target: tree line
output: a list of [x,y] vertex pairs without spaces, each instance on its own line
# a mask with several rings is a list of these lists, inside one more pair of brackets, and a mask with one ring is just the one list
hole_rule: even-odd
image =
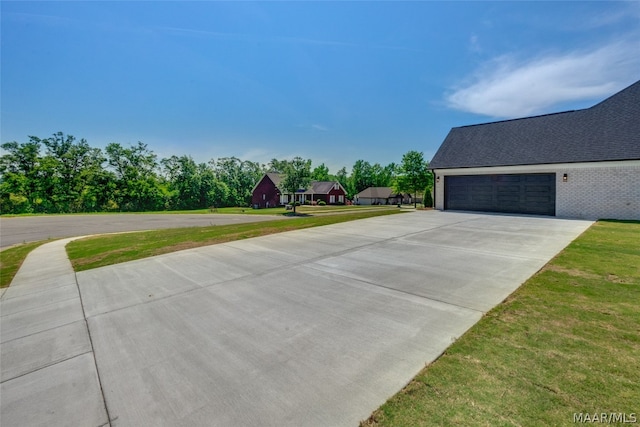
[[266,165],[233,157],[213,159],[206,163],[196,163],[191,156],[185,155],[160,159],[147,145],[142,142],[126,147],[119,143],[110,143],[103,149],[91,147],[85,139],[78,140],[73,136],[58,132],[47,138],[29,136],[27,143],[9,142],[0,145],[5,153],[0,158],[0,212],[4,214],[35,213],[65,213],[115,211],[121,212],[198,209],[211,207],[249,206],[253,187],[265,172],[276,172],[303,177],[301,183],[306,184],[308,180],[337,181],[345,188],[349,199],[369,186],[392,187],[398,191],[416,193],[431,188],[431,177],[421,153],[410,151],[404,155],[402,164],[391,163],[385,166],[361,160],[356,161],[349,174],[344,166],[334,176],[323,163],[312,168],[312,161],[299,158],[291,160],[273,159]]

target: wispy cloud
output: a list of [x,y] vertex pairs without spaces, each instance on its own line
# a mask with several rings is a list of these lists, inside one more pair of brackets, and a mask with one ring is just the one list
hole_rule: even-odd
[[419,52],[423,50],[402,46],[363,44],[333,40],[312,39],[303,37],[292,37],[269,35],[264,35],[221,32],[172,27],[163,27],[158,29],[171,34],[180,35],[186,35],[215,38],[223,40],[242,42],[253,42],[291,44],[323,46],[332,46],[352,48],[362,48],[392,50]]
[[561,54],[551,54],[520,62],[512,55],[506,55],[493,60],[483,66],[469,78],[467,82],[456,88],[444,98],[450,108],[493,117],[510,118],[549,112],[550,108],[561,103],[591,100],[607,96],[640,78],[640,41],[636,40],[615,42],[589,51],[574,51]]
[[318,132],[328,132],[329,128],[324,125],[317,123],[310,123],[306,122],[308,123],[301,123],[296,125],[297,128]]
[[65,25],[70,23],[74,20],[63,16],[42,14],[19,12],[10,12],[4,16],[6,16],[17,21],[31,23],[50,25]]
[[620,6],[611,10],[597,14],[581,21],[576,27],[582,29],[591,29],[617,25],[625,21],[637,22],[640,17],[640,2],[634,1],[625,2],[617,3],[615,4]]
[[469,39],[469,50],[474,53],[481,53],[482,49],[480,45],[478,36],[476,34],[472,34]]

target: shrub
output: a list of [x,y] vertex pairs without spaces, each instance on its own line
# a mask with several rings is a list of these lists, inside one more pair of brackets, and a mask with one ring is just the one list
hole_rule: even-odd
[[430,190],[428,191],[426,191],[424,196],[423,201],[424,207],[433,207],[433,200],[432,195]]
[[320,206],[325,206],[326,204],[326,202],[321,200],[322,201],[318,201],[317,204]]

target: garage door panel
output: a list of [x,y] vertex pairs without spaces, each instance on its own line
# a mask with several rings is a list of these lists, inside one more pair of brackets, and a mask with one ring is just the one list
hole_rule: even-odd
[[519,203],[520,199],[519,195],[515,194],[516,195],[499,195],[497,196],[497,200],[502,203],[512,202]]
[[551,191],[551,187],[548,185],[525,185],[525,190],[527,193],[532,192],[541,192],[548,193]]
[[521,189],[521,187],[517,185],[498,185],[496,190],[500,193],[518,193]]
[[497,178],[496,181],[505,183],[510,182],[520,182],[521,178],[519,175],[496,175]]
[[479,175],[445,176],[445,209],[485,211],[533,214],[555,215],[555,174],[498,174],[494,175]]
[[473,192],[474,192],[481,193],[479,192],[491,193],[493,190],[493,186],[491,185],[472,185],[471,188]]

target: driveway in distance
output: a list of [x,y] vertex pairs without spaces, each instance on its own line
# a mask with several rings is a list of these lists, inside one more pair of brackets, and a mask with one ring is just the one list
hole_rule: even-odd
[[[19,289],[8,288],[3,305],[3,344],[42,357],[48,347],[35,343],[36,330],[25,330],[24,319],[33,317],[47,326],[48,340],[79,341],[74,334],[91,336],[78,351],[65,346],[58,362],[39,361],[41,369],[33,370],[27,358],[14,356],[15,367],[3,382],[3,412],[8,421],[28,416],[55,424],[82,416],[85,425],[145,426],[356,426],[481,318],[483,314],[502,301],[588,227],[592,222],[551,218],[447,212],[419,211],[229,242],[81,272],[75,274],[80,295],[55,304],[43,295],[41,311],[18,311],[23,302]],[[78,305],[66,325],[58,311],[71,312],[70,304]],[[69,372],[82,388],[67,385]],[[91,408],[79,416],[78,407]]]
[[0,218],[1,237],[0,247],[5,248],[20,243],[51,239],[106,233],[158,229],[232,224],[284,219],[284,216],[258,215],[204,214],[97,214],[93,215],[55,215],[12,217]]

